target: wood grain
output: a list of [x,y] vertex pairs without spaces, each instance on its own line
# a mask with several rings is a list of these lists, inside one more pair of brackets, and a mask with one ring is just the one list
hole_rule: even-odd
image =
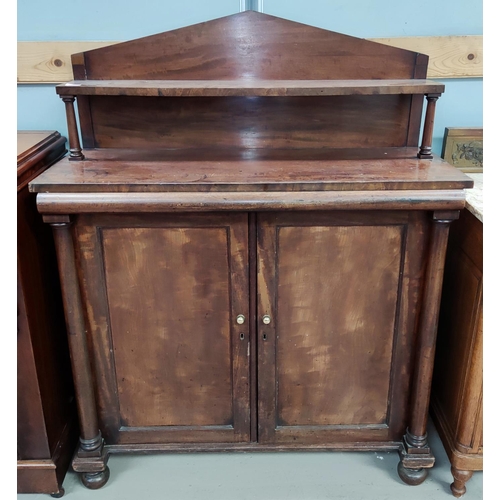
[[[79,254],[87,276],[94,286],[86,282],[84,293],[91,319],[90,324],[96,367],[100,382],[98,390],[103,430],[108,443],[248,441],[250,428],[249,403],[248,325],[237,326],[234,318],[239,314],[249,316],[247,299],[248,281],[248,229],[245,214],[212,217],[210,220],[196,216],[121,217],[95,216],[83,217],[78,227]],[[97,303],[95,290],[101,290],[105,304]],[[200,248],[203,248],[204,259],[200,259]]]
[[[428,78],[470,78],[483,76],[483,37],[479,35],[467,35],[463,36],[434,36],[378,38],[368,38],[367,40],[429,55]],[[17,48],[18,60],[18,66],[17,79],[18,83],[57,83],[69,81],[74,78],[71,66],[71,54],[82,52],[119,43],[118,41],[74,41],[70,42],[62,41],[18,42]]]
[[464,36],[407,37],[371,39],[377,42],[409,50],[420,52],[429,56],[429,64],[427,76],[431,78],[470,78],[483,76],[483,35],[466,35]]
[[473,185],[473,180],[438,157],[431,160],[420,160],[416,158],[377,159],[363,158],[357,160],[328,159],[328,151],[323,150],[319,159],[315,159],[316,151],[269,152],[234,150],[229,151],[227,155],[221,151],[210,158],[210,153],[187,151],[185,158],[182,151],[166,151],[162,161],[153,156],[152,161],[136,160],[137,152],[132,154],[132,161],[128,161],[128,154],[117,155],[112,159],[99,159],[101,150],[86,152],[87,161],[75,162],[64,159],[30,183],[30,191],[39,193],[104,192],[224,192],[228,194],[237,192],[334,191],[375,190],[464,189]]
[[[473,181],[440,159],[416,159],[423,98],[415,90],[434,97],[443,86],[425,82],[428,56],[253,12],[247,12],[189,27],[73,55],[74,77],[87,83],[61,87],[73,100],[72,89],[84,90],[79,105],[86,160],[71,163],[66,159],[30,185],[48,222],[76,220],[76,257],[88,332],[91,377],[96,386],[98,422],[108,445],[95,456],[76,456],[73,464],[88,486],[89,474],[104,471],[110,450],[129,452],[278,449],[393,449],[396,442],[402,455],[400,475],[414,484],[425,478],[425,473],[401,470],[431,468],[435,461],[424,439],[439,281],[447,231],[432,232],[431,215],[448,223],[464,205],[464,191]],[[403,432],[411,426],[415,443]],[[105,92],[140,95],[96,95]],[[234,321],[242,313],[246,321]]]
[[[458,221],[452,224],[443,284],[443,291],[436,350],[436,366],[431,396],[431,413],[451,463],[455,484],[452,488],[465,490],[465,482],[472,475],[472,471],[483,469],[483,223],[466,209]],[[462,479],[462,487],[456,483]]]
[[71,54],[93,49],[107,46],[118,43],[110,41],[32,41],[30,42],[22,41],[17,43],[17,83],[55,83],[73,80],[73,74],[71,60]]
[[411,95],[380,95],[372,96],[354,95],[349,96],[245,97],[169,97],[91,96],[90,103],[95,145],[100,148],[138,148],[145,149],[168,148],[196,149],[205,148],[221,149],[238,147],[246,149],[297,148],[342,148],[399,147],[406,146],[407,133],[405,128],[408,123]]
[[[277,412],[278,426],[325,425],[382,424],[386,422],[397,292],[401,260],[402,226],[324,226],[319,223],[315,226],[307,227],[282,226],[278,228],[277,305],[277,383],[278,387]],[[370,253],[365,252],[367,241],[379,241],[379,245],[370,244]]]
[[241,79],[237,80],[76,80],[56,86],[56,92],[60,95],[77,96],[81,95],[104,96],[192,97],[239,97],[244,96],[251,97],[266,96],[270,97],[285,96],[315,96],[374,95],[395,95],[438,93],[444,92],[444,85],[430,80],[421,79],[407,80],[343,80],[278,80]]
[[28,182],[38,175],[65,154],[65,140],[58,132],[50,131],[18,132],[17,169],[17,459],[17,487],[19,493],[58,493],[61,486],[77,442],[78,423],[74,401],[74,393],[64,319],[64,315],[52,232],[36,209],[36,199],[28,190]]
[[438,320],[445,260],[449,229],[451,221],[458,219],[459,211],[451,211],[439,212],[435,211],[433,215],[433,221],[430,234],[427,266],[425,272],[425,283],[422,294],[421,313],[421,319],[418,326],[418,334],[411,406],[411,418],[406,437],[411,447],[428,449],[427,436],[426,432],[432,379],[433,364],[435,353]]
[[390,191],[361,191],[322,191],[278,193],[104,193],[91,194],[87,193],[40,193],[37,198],[39,212],[50,214],[65,213],[120,213],[193,212],[229,211],[238,210],[249,211],[288,210],[368,210],[372,209],[431,210],[435,208],[446,209],[462,209],[466,205],[463,190],[454,190],[414,191],[410,190]]
[[44,132],[40,131],[33,133],[28,130],[23,132],[18,132],[17,180],[17,192],[19,193],[26,188],[29,182],[55,162],[63,157],[66,152],[66,139],[57,132],[51,131]]
[[[246,12],[155,35],[73,55],[73,69],[79,82],[62,85],[59,91],[68,93],[62,99],[73,98],[72,93],[94,94],[79,105],[83,112],[82,131],[85,147],[136,147],[146,149],[165,147],[195,148],[209,146],[224,148],[236,145],[245,148],[356,148],[401,147],[416,143],[418,135],[414,124],[420,120],[420,99],[414,99],[414,93],[442,92],[444,86],[423,81],[428,57],[414,52],[395,48],[251,11]],[[77,136],[69,123],[72,139]],[[75,145],[75,158],[80,156]],[[178,96],[190,96],[179,101]],[[293,42],[293,50],[286,49]]]
[[[259,214],[258,260],[259,396],[259,442],[276,442],[327,443],[369,439],[384,440],[402,430],[406,416],[406,396],[410,381],[406,367],[414,335],[413,326],[421,260],[405,243],[409,233],[412,244],[420,243],[418,234],[424,229],[418,219],[405,212],[366,213],[344,212],[318,212],[313,215],[297,213]],[[273,317],[270,325],[263,325],[261,319],[265,313]],[[366,237],[370,240],[370,253],[366,253]],[[411,226],[407,233],[407,224],[411,219]],[[357,348],[357,342],[363,345],[363,349]],[[369,312],[373,306],[378,313]]]
[[[232,424],[231,364],[229,307],[230,295],[227,273],[227,235],[224,228],[202,229],[186,228],[106,228],[102,230],[107,287],[122,424],[128,427],[171,425],[199,426]],[[201,245],[205,249],[202,254],[197,253]],[[140,332],[148,332],[147,338]]]
[[[111,80],[117,79],[194,80],[212,79],[217,80],[246,78],[298,80],[307,79],[375,79],[412,78],[416,53],[371,42],[365,40],[252,11],[240,13],[96,50],[84,52],[83,57],[86,79]],[[76,55],[73,60],[81,60],[81,55]],[[140,60],[135,56],[140,53]]]

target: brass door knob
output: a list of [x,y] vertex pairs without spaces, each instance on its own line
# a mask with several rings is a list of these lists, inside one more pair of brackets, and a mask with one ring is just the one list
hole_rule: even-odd
[[262,318],[262,320],[263,324],[267,325],[271,323],[271,317],[268,315],[264,315]]
[[241,314],[237,316],[236,319],[237,324],[241,325],[244,324],[245,320],[245,316]]

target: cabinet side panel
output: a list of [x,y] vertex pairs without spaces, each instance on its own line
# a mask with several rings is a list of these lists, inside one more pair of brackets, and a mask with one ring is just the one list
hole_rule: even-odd
[[458,221],[451,226],[446,265],[445,270],[436,351],[436,358],[431,400],[433,415],[442,439],[449,454],[454,450],[466,454],[482,454],[482,393],[483,365],[482,361],[483,259],[483,224],[467,210],[463,210]]
[[439,334],[437,341],[436,366],[434,380],[434,390],[441,408],[445,411],[448,424],[456,432],[459,423],[460,413],[464,404],[463,396],[465,377],[470,364],[469,360],[475,327],[478,300],[481,290],[481,275],[464,253],[459,250],[449,255],[449,261],[445,272],[444,287],[440,317]]
[[123,425],[133,427],[231,425],[233,418],[229,312],[230,308],[230,295],[228,275],[228,236],[225,228],[105,228],[102,236],[109,307],[121,417]]
[[[22,289],[23,305],[20,313],[22,317],[21,327],[22,335],[26,335],[26,346],[20,346],[20,352],[18,377],[29,379],[20,381],[18,389],[19,401],[24,400],[18,412],[19,444],[23,449],[27,445],[23,458],[28,459],[47,458],[56,450],[65,426],[77,421],[73,401],[73,385],[57,266],[53,239],[50,226],[43,223],[41,216],[37,211],[35,198],[26,185],[17,194],[17,238],[18,286]],[[39,440],[46,441],[49,450],[48,455],[37,449]],[[38,404],[42,405],[43,417],[33,419],[34,415],[28,416],[33,411],[38,412]],[[24,433],[28,432],[27,425],[31,428],[29,432],[40,433],[36,439],[29,438]],[[26,384],[33,385],[24,396]],[[37,450],[32,456],[30,450],[32,444]],[[25,413],[26,406],[36,406]],[[67,446],[72,449],[74,442],[70,442]],[[31,365],[29,375],[27,364]]]
[[18,268],[17,301],[18,313],[17,326],[18,330],[17,339],[17,450],[18,460],[48,458],[51,454],[48,446],[41,398],[39,390],[33,351],[30,339],[23,291],[20,282]]
[[387,420],[389,390],[403,239],[403,225],[388,226],[344,226],[280,227],[278,239],[277,360],[278,425],[359,425],[384,424]]

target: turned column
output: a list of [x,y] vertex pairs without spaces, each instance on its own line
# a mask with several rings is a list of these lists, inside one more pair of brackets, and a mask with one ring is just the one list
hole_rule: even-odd
[[84,157],[80,143],[74,106],[75,96],[61,96],[61,98],[65,104],[68,129],[69,149],[69,160],[83,160]]
[[109,456],[104,448],[104,442],[98,426],[97,412],[85,326],[73,240],[71,232],[71,222],[69,216],[44,215],[44,221],[52,225],[59,271],[69,344],[71,361],[80,426],[80,438],[79,447],[73,461],[73,469],[80,474],[82,482],[87,488],[94,489],[100,488],[108,481],[110,473],[107,464]]
[[459,211],[435,211],[433,215],[433,222],[431,228],[427,262],[418,330],[410,412],[410,422],[403,440],[403,448],[400,453],[401,459],[398,469],[400,477],[408,484],[416,485],[422,483],[427,475],[427,469],[433,466],[435,460],[428,445],[427,436],[427,424],[433,369],[438,321],[447,244],[450,223],[459,217]]
[[437,100],[442,94],[426,94],[427,101],[427,105],[424,126],[421,146],[418,155],[417,153],[418,158],[425,159],[432,159],[433,157],[431,153],[432,145],[432,140],[434,124],[436,104]]
[[71,222],[68,216],[49,216],[45,215],[44,220],[52,225],[57,257],[68,336],[72,368],[74,380],[81,435],[78,454],[90,456],[99,455],[103,442],[98,425],[94,388],[91,374],[91,370],[78,276],[76,267],[74,246],[71,231]]

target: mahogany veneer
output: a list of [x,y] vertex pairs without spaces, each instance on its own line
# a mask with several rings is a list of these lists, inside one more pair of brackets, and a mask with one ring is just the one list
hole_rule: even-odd
[[59,497],[64,493],[62,483],[77,443],[77,419],[66,335],[54,244],[51,233],[36,210],[35,196],[28,192],[28,182],[66,154],[65,139],[57,132],[18,132],[17,205],[18,344],[17,361],[17,493],[48,493]]
[[[88,488],[99,488],[109,479],[108,454],[174,451],[338,449],[347,450],[399,450],[399,475],[408,484],[421,484],[435,460],[425,438],[439,301],[449,225],[465,204],[464,188],[473,184],[464,174],[430,154],[435,104],[445,86],[425,80],[428,57],[250,11],[205,23],[72,56],[76,81],[56,88],[66,105],[71,154],[30,184],[46,222],[52,224],[58,253],[82,435],[72,465]],[[418,148],[424,96],[428,103],[422,142]],[[76,98],[79,110],[80,140],[73,103]]]
[[98,80],[77,80],[57,85],[56,90],[59,95],[101,95],[110,96],[117,95],[122,96],[183,97],[219,97],[242,96],[254,97],[263,96],[309,96],[376,95],[442,93],[445,85],[429,80],[384,80],[382,84],[380,80],[262,80],[250,79],[248,80],[111,80],[106,81]]
[[431,404],[432,415],[451,463],[454,480],[451,490],[455,497],[460,497],[466,493],[465,483],[472,477],[474,471],[483,470],[483,276],[483,223],[468,210],[464,210],[463,215],[451,228],[447,262],[444,279],[442,308],[440,313],[439,328],[436,356],[436,372],[434,377]]

